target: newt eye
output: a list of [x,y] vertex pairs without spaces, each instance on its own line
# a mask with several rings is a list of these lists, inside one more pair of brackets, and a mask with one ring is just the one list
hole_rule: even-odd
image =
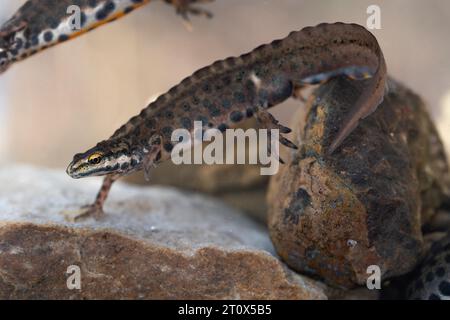
[[95,165],[100,163],[102,159],[103,155],[100,153],[95,153],[91,155],[90,155],[88,159],[89,164]]

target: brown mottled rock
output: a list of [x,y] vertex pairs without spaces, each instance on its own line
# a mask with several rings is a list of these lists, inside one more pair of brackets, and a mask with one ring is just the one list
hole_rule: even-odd
[[[129,186],[119,183],[113,188],[105,209],[108,215],[99,221],[90,218],[77,223],[66,222],[59,212],[65,209],[72,209],[92,201],[101,181],[96,179],[72,180],[65,173],[23,166],[15,166],[0,170],[0,299],[245,299],[325,299],[324,286],[308,278],[291,272],[275,255],[266,230],[239,213],[220,203],[200,195],[183,193],[174,189],[157,187],[142,188]],[[67,288],[67,268],[72,265],[80,267],[81,276],[81,290]]]
[[294,120],[293,126],[296,133],[296,143],[303,142],[298,152],[291,152],[288,164],[280,167],[280,172],[271,179],[268,195],[270,235],[278,253],[289,266],[298,271],[320,276],[329,284],[342,287],[352,287],[366,283],[368,265],[379,265],[383,279],[407,273],[415,266],[423,250],[422,224],[430,219],[448,193],[448,166],[440,139],[421,99],[409,90],[394,81],[389,82],[389,90],[383,102],[371,116],[363,120],[358,127],[331,156],[326,155],[326,150],[360,91],[361,83],[340,78],[328,82],[317,89],[309,101],[309,111],[305,119],[298,115]]

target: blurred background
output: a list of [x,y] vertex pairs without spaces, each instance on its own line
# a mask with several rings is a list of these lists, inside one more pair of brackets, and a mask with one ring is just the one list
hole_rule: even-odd
[[[384,52],[390,74],[407,85],[424,98],[446,144],[447,153],[450,149],[450,30],[450,0],[392,0],[386,1],[344,0],[218,0],[203,7],[214,13],[214,18],[192,17],[193,30],[189,32],[172,8],[156,0],[148,5],[117,21],[81,37],[53,48],[17,64],[0,77],[0,161],[4,166],[13,161],[50,167],[65,168],[75,153],[85,150],[111,135],[117,128],[142,109],[154,97],[164,92],[197,69],[220,59],[246,52],[261,44],[284,37],[291,31],[322,22],[344,21],[365,24],[367,18],[366,9],[370,4],[378,4],[381,8],[382,30],[373,30]],[[26,0],[0,0],[0,23],[4,23]],[[292,99],[272,110],[285,123],[300,104]]]

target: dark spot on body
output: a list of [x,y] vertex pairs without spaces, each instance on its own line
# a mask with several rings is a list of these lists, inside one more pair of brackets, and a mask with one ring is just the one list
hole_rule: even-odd
[[223,99],[221,103],[223,108],[228,109],[230,108],[232,104],[231,103],[229,100],[225,99]]
[[63,42],[68,40],[69,38],[69,36],[65,34],[61,34],[60,36],[59,34],[58,40],[59,42]]
[[164,116],[168,119],[173,119],[174,117],[174,115],[172,111],[168,110],[166,110],[164,114]]
[[188,103],[184,103],[182,106],[182,109],[187,112],[188,111],[190,110],[190,105]]
[[83,27],[84,27],[87,21],[87,17],[85,13],[83,12],[81,12],[80,17],[80,26]]
[[24,43],[22,39],[21,38],[17,38],[15,41],[15,47],[13,47],[17,50],[20,50],[23,46]]
[[169,142],[165,142],[167,143],[164,143],[164,148],[167,152],[171,152],[173,148],[173,144]]
[[245,72],[246,71],[242,70],[238,72],[235,79],[239,82],[242,81],[245,76]]
[[430,282],[434,280],[434,274],[431,272],[429,272],[427,273],[425,278],[427,282]]
[[161,131],[166,137],[170,137],[172,133],[173,130],[172,127],[168,126],[167,127],[163,127],[161,130]]
[[225,86],[227,86],[231,84],[231,78],[228,76],[226,76],[222,78],[222,81]]
[[39,39],[37,35],[33,35],[30,40],[31,46],[35,46],[39,44]]
[[115,9],[116,7],[115,3],[112,1],[108,1],[104,6],[103,8],[96,12],[96,19],[99,21],[106,19]]
[[145,121],[145,126],[150,129],[156,128],[155,127],[156,123],[154,119],[149,119]]
[[88,6],[92,8],[93,8],[97,7],[98,3],[98,0],[88,0]]
[[180,120],[182,127],[188,130],[190,130],[192,127],[192,122],[190,118],[184,117],[180,119]]
[[208,83],[205,83],[202,88],[205,93],[209,93],[211,91],[210,86]]
[[45,32],[43,37],[45,42],[51,42],[53,39],[53,32],[51,31],[47,31]]
[[196,117],[196,120],[202,122],[202,126],[206,126],[208,123],[209,122],[207,117],[200,115]]
[[223,123],[218,126],[218,130],[222,131],[220,132],[225,132],[228,127],[226,124]]
[[127,170],[129,166],[129,164],[130,163],[126,162],[122,164],[121,167],[122,170]]
[[230,120],[233,122],[239,122],[243,119],[243,115],[242,112],[238,111],[233,111],[230,115]]

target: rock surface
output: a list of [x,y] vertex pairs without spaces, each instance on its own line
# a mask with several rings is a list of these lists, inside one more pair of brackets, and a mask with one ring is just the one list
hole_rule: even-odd
[[[173,189],[153,187],[149,188],[130,187],[120,183],[114,186],[105,209],[107,216],[99,221],[90,218],[74,224],[64,220],[59,211],[76,208],[93,200],[100,183],[98,179],[72,180],[63,173],[24,166],[14,166],[0,171],[0,299],[136,299],[325,299],[324,286],[306,277],[296,274],[285,267],[273,254],[273,248],[265,230],[242,215],[224,205],[202,196],[180,192]],[[67,288],[68,266],[79,266],[81,274],[81,290]]]
[[361,83],[342,78],[332,80],[321,86],[313,95],[309,102],[309,112],[305,120],[299,116],[295,117],[293,127],[297,137],[294,143],[302,142],[301,149],[283,157],[290,160],[288,165],[280,167],[280,172],[271,178],[268,196],[270,234],[279,255],[295,270],[318,275],[334,286],[350,287],[367,282],[367,266],[376,265],[380,267],[383,279],[405,274],[414,268],[423,251],[422,225],[431,218],[448,193],[449,170],[443,147],[422,101],[418,96],[394,81],[389,82],[390,89],[383,102],[371,116],[361,121],[359,126],[330,157],[326,150],[345,116],[358,97]]

